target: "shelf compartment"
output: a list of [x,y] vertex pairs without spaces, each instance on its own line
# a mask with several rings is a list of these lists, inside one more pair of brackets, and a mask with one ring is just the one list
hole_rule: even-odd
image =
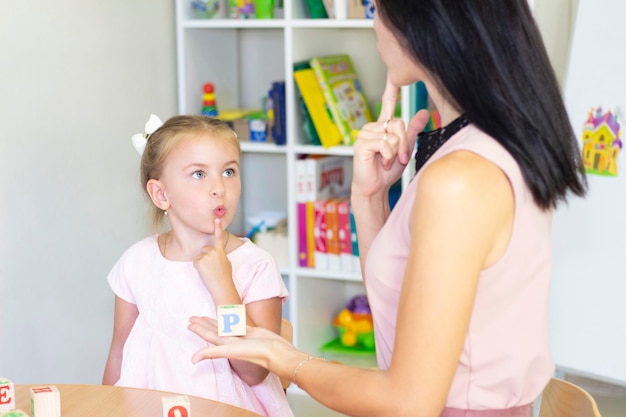
[[[384,89],[386,77],[386,69],[380,58],[377,49],[370,47],[366,48],[362,46],[376,44],[375,32],[369,28],[347,27],[343,28],[329,27],[307,27],[305,28],[292,28],[291,54],[295,63],[309,60],[313,57],[340,54],[349,54],[366,98],[368,106],[373,117],[377,117],[376,109]],[[304,122],[302,113],[296,110],[293,114],[294,121],[293,130],[294,137],[292,143],[305,146],[306,141],[302,127]],[[299,107],[295,89],[298,88],[293,82],[294,87],[292,99]]]
[[[245,221],[247,217],[264,211],[281,211],[287,215],[287,197],[286,158],[284,154],[262,153],[243,153],[241,160],[241,174],[242,188],[237,215],[229,229],[232,233],[244,234],[249,231]],[[261,180],[263,185],[259,186]]]
[[332,324],[334,318],[353,296],[366,293],[362,282],[347,280],[335,280],[303,275],[297,277],[296,293],[297,303],[297,318],[298,326],[295,330],[295,342],[299,349],[309,353],[348,364],[367,367],[375,366],[375,360],[374,356],[354,355],[333,355],[321,351],[322,346],[339,336]]
[[280,28],[214,28],[210,29],[186,29],[179,32],[179,109],[181,113],[198,114],[201,109],[204,83],[209,82],[214,83],[218,109],[247,108],[261,109],[262,100],[267,94],[273,81],[285,80],[284,51],[284,30]]

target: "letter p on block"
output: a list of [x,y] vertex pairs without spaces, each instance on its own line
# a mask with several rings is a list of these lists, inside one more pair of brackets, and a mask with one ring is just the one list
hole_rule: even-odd
[[246,318],[245,305],[241,304],[239,305],[220,305],[217,309],[218,331],[218,336],[242,336],[246,334]]

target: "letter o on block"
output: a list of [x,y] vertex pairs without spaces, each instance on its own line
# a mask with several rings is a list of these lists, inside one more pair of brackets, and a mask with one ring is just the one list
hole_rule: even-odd
[[162,417],[191,417],[191,410],[189,398],[186,396],[182,395],[180,396],[172,396],[162,397],[162,410],[163,408]]

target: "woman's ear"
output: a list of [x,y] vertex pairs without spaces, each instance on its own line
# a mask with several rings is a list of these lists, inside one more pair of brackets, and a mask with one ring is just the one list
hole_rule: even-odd
[[162,183],[158,180],[150,179],[146,185],[147,191],[154,205],[160,209],[164,211],[168,209],[170,205]]

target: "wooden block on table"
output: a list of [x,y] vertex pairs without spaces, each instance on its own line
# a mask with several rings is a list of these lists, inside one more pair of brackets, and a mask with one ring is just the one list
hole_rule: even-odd
[[20,409],[13,409],[15,410],[4,412],[0,411],[0,417],[31,417],[29,414],[24,411]]
[[162,417],[191,417],[191,409],[190,402],[189,398],[185,395],[180,395],[176,396],[167,396],[161,398],[162,402],[162,408],[163,410]]
[[0,376],[0,412],[12,410],[16,408],[15,399],[15,392],[14,383],[8,379]]
[[31,411],[31,415],[38,417],[61,417],[61,413],[60,392],[56,386],[51,385],[49,386],[30,387]]
[[240,304],[238,305],[220,305],[217,309],[218,331],[218,336],[242,336],[246,334],[246,318],[245,305]]

